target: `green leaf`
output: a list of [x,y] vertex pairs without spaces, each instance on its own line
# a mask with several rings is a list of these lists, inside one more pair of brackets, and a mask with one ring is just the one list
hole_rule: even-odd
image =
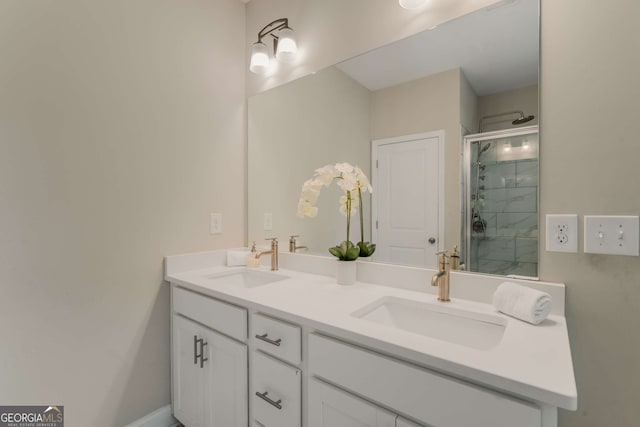
[[357,259],[360,253],[360,249],[357,247],[352,247],[347,250],[347,251],[345,255],[345,259],[349,261],[352,261]]
[[344,258],[343,257],[343,253],[340,247],[336,246],[328,249],[331,254],[336,257],[340,259]]
[[358,245],[360,252],[360,256],[363,257],[367,257],[371,256],[375,252],[376,246],[377,245],[369,242],[359,242]]

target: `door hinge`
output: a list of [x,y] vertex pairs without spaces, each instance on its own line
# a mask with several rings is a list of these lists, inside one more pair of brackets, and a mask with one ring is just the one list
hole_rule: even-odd
[[376,168],[379,168],[379,162],[380,161],[376,160]]
[[378,220],[376,220],[376,229],[380,228],[379,227],[378,224]]

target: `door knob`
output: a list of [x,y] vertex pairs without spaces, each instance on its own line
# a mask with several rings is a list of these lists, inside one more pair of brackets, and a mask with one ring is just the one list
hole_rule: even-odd
[[436,240],[434,237],[430,237],[428,240],[429,243],[431,244],[435,244]]

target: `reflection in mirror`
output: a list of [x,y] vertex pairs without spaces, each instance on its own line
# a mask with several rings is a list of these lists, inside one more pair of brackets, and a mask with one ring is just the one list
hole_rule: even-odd
[[[373,199],[364,200],[366,238],[385,239],[380,234],[381,227],[402,229],[425,227],[421,243],[424,249],[450,249],[459,244],[470,269],[494,273],[536,275],[524,270],[487,269],[472,261],[474,248],[465,228],[473,215],[463,193],[461,160],[464,135],[478,133],[480,120],[484,132],[525,127],[538,124],[538,0],[514,0],[499,3],[406,39],[378,49],[287,84],[249,98],[248,137],[248,237],[258,242],[273,235],[286,239],[297,233],[299,245],[307,246],[310,253],[328,254],[327,249],[344,239],[344,219],[338,211],[338,190],[334,185],[323,191],[318,204],[318,217],[302,220],[295,215],[301,184],[319,167],[338,162],[348,162],[360,166],[375,183]],[[440,180],[442,191],[433,199],[437,205],[435,218],[426,220],[413,201],[426,190],[422,181],[426,176]],[[403,162],[397,155],[382,151],[398,151],[401,142],[410,142],[405,148],[435,135],[441,138],[434,150],[419,155],[439,158],[434,164],[405,153]],[[373,260],[434,267],[436,259],[431,255],[405,257],[384,255],[394,253],[394,244],[383,241]],[[394,187],[380,183],[380,169],[372,159],[379,160],[386,155],[397,173],[403,173],[412,185]],[[520,115],[501,115],[520,110],[526,116],[533,115],[534,119],[526,123],[513,123]],[[397,214],[384,216],[392,203]],[[495,220],[496,236],[500,235],[501,222]],[[528,236],[537,235],[537,221]],[[514,259],[521,257],[514,245]]]

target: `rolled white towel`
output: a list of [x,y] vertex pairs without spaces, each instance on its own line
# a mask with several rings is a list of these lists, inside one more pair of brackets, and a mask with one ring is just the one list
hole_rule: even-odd
[[496,309],[506,314],[536,325],[540,323],[549,315],[552,305],[551,296],[547,293],[540,291],[511,282],[503,282],[497,289],[493,296],[493,304]]
[[238,250],[227,250],[227,266],[243,266],[247,265],[247,258],[250,254],[249,250]]

